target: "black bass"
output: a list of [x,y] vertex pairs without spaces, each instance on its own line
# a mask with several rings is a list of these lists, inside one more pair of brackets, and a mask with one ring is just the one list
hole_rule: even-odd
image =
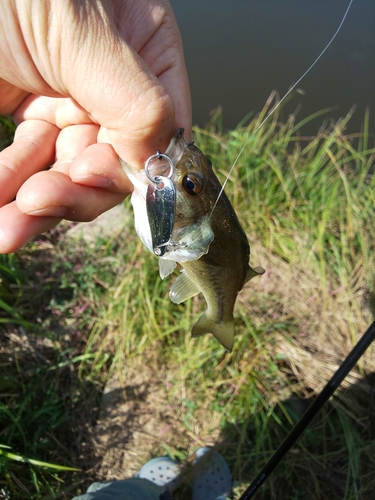
[[[210,332],[227,350],[232,351],[234,336],[233,311],[237,295],[248,280],[265,272],[261,267],[253,269],[249,266],[250,249],[247,238],[225,193],[221,191],[221,184],[214,173],[209,159],[191,142],[187,142],[183,136],[183,129],[178,129],[166,152],[147,169],[137,172],[122,161],[123,166],[134,188],[131,200],[134,208],[136,230],[142,241],[149,250],[159,256],[160,275],[163,279],[172,272],[178,262],[182,267],[181,274],[172,286],[170,292],[170,299],[175,303],[180,303],[201,292],[204,296],[208,306],[206,310],[191,331],[193,338]],[[155,227],[153,216],[148,215],[146,203],[150,196],[150,179],[155,179],[171,191],[173,196],[164,203],[155,203],[154,190],[158,196],[158,189],[151,189],[152,201],[166,213],[160,215],[163,220],[162,227],[171,227],[170,237],[163,244],[155,246]],[[169,220],[172,205],[175,210],[173,224]],[[160,214],[155,213],[156,220]]]

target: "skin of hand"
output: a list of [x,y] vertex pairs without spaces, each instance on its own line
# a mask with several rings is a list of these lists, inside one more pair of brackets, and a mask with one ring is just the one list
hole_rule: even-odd
[[144,162],[159,149],[164,152],[177,126],[185,127],[187,139],[191,134],[191,110],[190,93],[181,40],[172,9],[167,0],[24,0],[2,0],[0,4],[0,114],[12,116],[17,125],[13,144],[0,153],[0,254],[15,251],[35,236],[54,226],[63,218],[75,221],[89,221],[120,202],[133,190],[119,162],[119,157],[136,169],[143,168]]

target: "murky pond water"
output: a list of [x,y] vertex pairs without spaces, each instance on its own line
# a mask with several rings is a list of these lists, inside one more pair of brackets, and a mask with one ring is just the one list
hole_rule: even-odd
[[[350,1],[344,0],[171,0],[182,35],[193,100],[194,123],[202,126],[209,120],[211,110],[222,106],[225,129],[234,127],[250,112],[259,113],[273,88],[283,95],[304,72],[321,52],[336,30]],[[359,131],[366,106],[371,108],[372,115],[371,130],[375,131],[375,0],[355,0],[341,31],[332,45],[325,53],[321,60],[298,86],[304,94],[296,93],[285,109],[284,115],[292,112],[301,105],[298,120],[325,108],[334,108],[323,116],[338,118],[345,115],[353,105],[357,106],[349,130]],[[305,133],[315,133],[325,118],[319,117],[306,128]]]

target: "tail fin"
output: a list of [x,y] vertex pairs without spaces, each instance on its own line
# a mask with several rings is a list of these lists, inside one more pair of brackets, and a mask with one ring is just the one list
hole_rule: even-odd
[[201,315],[198,321],[194,326],[191,333],[192,337],[196,337],[209,333],[211,333],[228,351],[232,351],[234,340],[234,322],[223,322],[217,323],[207,317],[206,313]]

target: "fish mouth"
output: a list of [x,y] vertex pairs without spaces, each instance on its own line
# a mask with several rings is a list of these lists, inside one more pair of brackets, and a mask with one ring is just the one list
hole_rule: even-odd
[[188,143],[184,137],[184,128],[178,128],[175,133],[168,146],[166,152],[165,150],[165,155],[169,156],[175,166],[179,162],[184,153],[184,149],[188,146]]

